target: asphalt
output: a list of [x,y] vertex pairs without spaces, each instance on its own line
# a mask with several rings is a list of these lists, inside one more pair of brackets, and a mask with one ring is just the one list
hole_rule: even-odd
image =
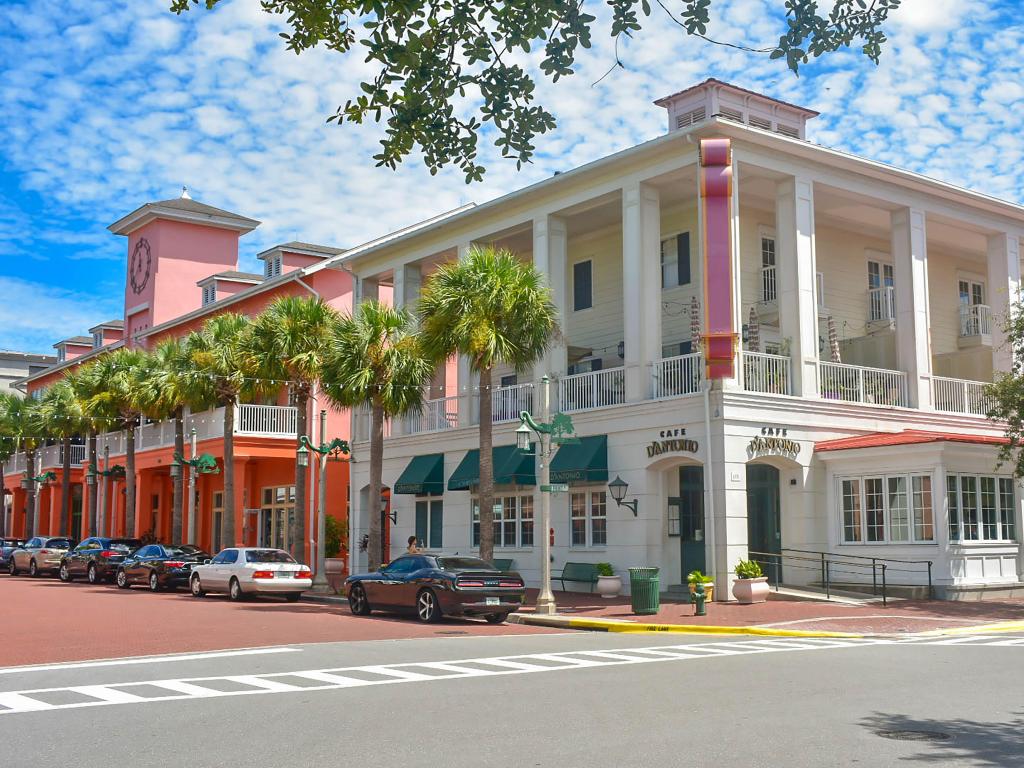
[[[1024,713],[1019,693],[1024,685],[1024,637],[1013,634],[904,642],[848,639],[821,640],[574,633],[514,636],[476,636],[279,646],[242,655],[158,658],[29,669],[0,669],[0,732],[4,767],[74,765],[86,768],[122,763],[152,766],[308,766],[354,764],[364,768],[399,765],[452,767],[525,766],[894,766],[920,761],[952,766],[1021,766]],[[10,692],[58,689],[41,695],[56,707],[75,702],[68,688],[149,682],[310,672],[320,669],[365,679],[357,686],[253,691],[256,695],[234,695],[218,681],[206,681],[218,694],[183,699],[18,712]],[[512,656],[530,669],[445,677],[443,670],[370,684],[356,668],[453,662],[456,670]],[[613,652],[580,662],[592,650]]]

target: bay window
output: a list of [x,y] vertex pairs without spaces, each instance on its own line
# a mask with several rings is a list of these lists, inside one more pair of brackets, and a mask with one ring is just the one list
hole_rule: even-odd
[[840,479],[839,498],[842,543],[850,544],[875,543],[934,543],[934,518],[932,506],[932,476],[925,474],[893,474]]
[[985,475],[949,474],[947,478],[947,498],[949,521],[949,537],[952,542],[977,541],[1016,541],[1015,523],[1016,509],[1014,482],[1011,478]]

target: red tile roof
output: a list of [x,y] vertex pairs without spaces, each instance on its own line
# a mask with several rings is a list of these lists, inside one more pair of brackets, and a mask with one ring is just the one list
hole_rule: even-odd
[[822,441],[815,444],[815,451],[829,451],[890,446],[920,444],[938,442],[953,442],[1000,446],[1008,444],[1007,438],[1000,436],[958,433],[936,432],[921,430],[906,430],[896,433],[871,433],[859,436]]

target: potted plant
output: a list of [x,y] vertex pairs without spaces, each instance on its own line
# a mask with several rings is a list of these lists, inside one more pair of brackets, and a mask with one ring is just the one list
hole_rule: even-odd
[[615,574],[613,567],[610,563],[603,562],[595,564],[598,574],[597,591],[603,598],[610,599],[619,595],[622,588],[622,580],[620,576]]
[[732,587],[733,596],[742,604],[749,604],[763,602],[767,600],[769,592],[769,586],[759,563],[755,561],[740,560],[735,567],[736,579]]
[[345,568],[345,559],[341,556],[342,550],[342,543],[347,540],[347,522],[339,520],[328,514],[325,519],[325,538],[324,547],[326,576],[329,584],[335,592],[340,592],[343,572]]
[[688,574],[687,579],[691,595],[696,591],[696,586],[699,582],[704,585],[705,599],[709,602],[713,601],[714,585],[713,577],[704,574],[699,570],[694,570]]

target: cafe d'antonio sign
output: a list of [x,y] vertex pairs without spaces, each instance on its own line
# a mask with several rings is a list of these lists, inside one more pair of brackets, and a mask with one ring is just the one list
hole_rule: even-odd
[[748,446],[748,450],[751,455],[775,454],[795,457],[800,452],[801,447],[799,442],[787,437],[788,429],[776,427],[762,427],[761,434],[752,438]]
[[679,452],[694,453],[698,452],[698,444],[696,440],[685,438],[686,430],[682,428],[669,428],[659,431],[659,439],[653,440],[646,448],[648,458],[668,453],[675,453]]

